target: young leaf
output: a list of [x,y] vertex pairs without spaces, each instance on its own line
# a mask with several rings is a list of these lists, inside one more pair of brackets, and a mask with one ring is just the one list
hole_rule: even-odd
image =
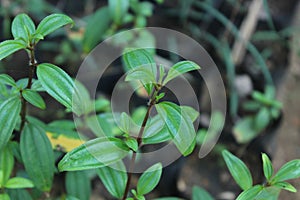
[[[127,50],[122,56],[125,69],[125,70],[129,72],[138,67],[141,67],[148,68],[152,74],[152,75],[148,77],[152,77],[150,78],[153,79],[153,75],[155,77],[157,73],[156,65],[154,60],[152,56],[149,52],[144,49],[129,49],[131,50]],[[144,83],[142,82],[148,94],[150,95],[150,92],[151,94],[153,88],[153,84],[149,84],[149,82]]]
[[[39,64],[37,68],[37,76],[43,87],[47,92],[49,94],[59,102],[74,112],[78,115],[80,115],[81,111],[79,110],[79,106],[73,104],[72,99],[73,101],[73,95],[80,95],[74,86],[75,86],[74,82],[68,74],[58,67],[52,64],[46,63],[42,63],[44,64]],[[80,99],[79,97],[75,99]],[[80,103],[78,102],[73,102],[76,103]]]
[[108,3],[110,14],[111,17],[117,25],[121,24],[122,21],[125,14],[126,14],[129,7],[129,0],[109,0]]
[[75,197],[81,200],[88,200],[90,199],[91,189],[91,182],[88,177],[86,171],[76,171],[72,172],[67,172],[66,175],[66,183],[65,181],[66,186],[66,190],[68,195]]
[[31,180],[25,178],[19,177],[15,177],[10,179],[9,179],[4,186],[6,188],[12,189],[25,188],[33,188],[34,186]]
[[138,80],[145,84],[149,84],[154,83],[156,82],[155,77],[155,76],[152,71],[150,67],[149,69],[149,66],[139,66],[129,71],[126,77],[125,81],[129,81]]
[[9,140],[15,127],[18,120],[21,107],[21,103],[20,98],[16,97],[11,97],[13,98],[10,98],[1,103],[0,108],[0,131],[1,129],[0,137],[0,150],[1,148],[2,150]]
[[186,156],[191,153],[194,148],[195,144],[195,139],[196,135],[192,120],[191,119],[185,111],[185,109],[181,109],[181,107],[173,103],[169,102],[162,102],[160,103],[155,105],[157,111],[161,118],[165,123],[167,127],[170,134],[172,135],[174,143],[180,152],[185,156]]
[[273,168],[272,164],[268,156],[264,153],[262,153],[263,169],[264,175],[268,181],[269,181],[272,176],[274,171]]
[[98,169],[97,168],[97,173],[104,185],[111,195],[119,199],[123,196],[125,189],[127,181],[128,176],[127,178],[126,168],[122,161],[119,161],[109,166],[105,166]]
[[257,114],[255,118],[255,129],[260,132],[261,131],[265,129],[268,125],[271,119],[270,113],[268,108],[264,107],[262,107]]
[[205,190],[199,187],[195,186],[194,186],[192,190],[192,200],[214,200],[214,198]]
[[43,191],[50,191],[54,174],[54,156],[51,145],[43,129],[35,124],[28,123],[25,126],[21,134],[20,144],[20,148],[22,157],[26,171],[36,187]]
[[294,186],[287,182],[277,182],[274,184],[272,185],[278,188],[286,190],[292,192],[297,192],[297,190]]
[[137,185],[137,191],[138,195],[144,195],[150,192],[156,187],[159,182],[162,172],[162,165],[161,163],[157,163],[146,170],[139,179]]
[[22,42],[19,40],[6,40],[0,43],[0,60],[1,60],[6,57],[21,49],[25,49],[26,47],[23,42]]
[[250,188],[251,188],[253,182],[252,179],[251,174],[249,170],[245,164],[238,158],[232,154],[228,151],[227,150],[223,150],[222,154],[226,164],[231,174],[236,182],[241,188],[241,189],[246,190]]
[[36,32],[44,37],[49,34],[61,27],[68,24],[72,24],[74,23],[72,19],[69,17],[63,14],[53,14],[44,18],[39,24],[36,30]]
[[128,147],[124,144],[122,140],[115,138],[97,138],[87,142],[80,146],[74,149],[65,155],[61,161],[59,162],[58,167],[60,171],[71,171],[97,168],[109,165],[115,163],[123,158],[127,155],[129,151]]
[[35,31],[35,26],[33,22],[29,16],[25,14],[18,14],[14,19],[12,23],[11,30],[13,35],[15,39],[23,38],[26,42],[28,44],[30,43],[29,39],[31,36]]
[[167,75],[164,81],[163,80],[163,85],[167,84],[167,82],[168,82],[180,75],[188,72],[191,71],[200,69],[200,67],[195,63],[191,61],[181,61],[172,66],[167,74]]
[[0,74],[0,83],[5,84],[5,85],[16,86],[16,83],[12,77],[6,74]]
[[243,118],[236,123],[233,129],[233,134],[238,143],[244,144],[249,142],[259,134],[260,132],[256,130],[254,125],[255,123],[255,118],[251,116],[249,116],[244,118]]
[[32,90],[27,90],[29,89],[22,91],[22,96],[30,103],[35,106],[41,109],[45,109],[46,107],[46,105],[43,99],[39,94],[39,93],[36,92]]
[[280,182],[291,179],[299,178],[300,176],[300,159],[298,159],[290,161],[282,166],[271,180],[272,183]]
[[263,186],[259,185],[258,185],[251,187],[248,189],[244,191],[238,196],[236,200],[250,200],[255,199],[256,196],[263,190]]
[[11,175],[12,169],[13,171],[14,163],[14,159],[13,154],[11,150],[8,145],[6,147],[1,150],[0,155],[0,170],[2,173],[2,179],[0,179],[0,186],[2,182],[3,186],[8,180]]
[[136,152],[138,149],[138,143],[136,139],[131,137],[127,137],[129,138],[126,138],[125,143],[129,148]]

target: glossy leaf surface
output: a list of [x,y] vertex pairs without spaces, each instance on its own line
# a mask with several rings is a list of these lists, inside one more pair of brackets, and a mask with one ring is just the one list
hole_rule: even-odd
[[249,170],[243,161],[242,161],[237,157],[226,150],[225,149],[222,153],[223,157],[228,168],[231,174],[236,182],[241,188],[241,189],[245,190],[249,189],[252,185],[253,181],[252,180],[251,174]]
[[22,157],[26,171],[36,187],[43,191],[50,191],[54,174],[54,156],[51,145],[45,133],[45,130],[39,126],[30,123],[26,124],[21,134],[20,148]]
[[114,163],[120,160],[125,157],[128,153],[129,149],[123,142],[122,140],[115,138],[97,138],[87,142],[80,146],[74,149],[65,155],[61,161],[60,161],[58,166],[60,171],[71,171],[97,168],[109,165]]
[[159,182],[162,172],[162,167],[161,163],[157,163],[146,170],[139,179],[137,185],[137,191],[138,195],[142,195],[146,194],[150,192],[156,187]]

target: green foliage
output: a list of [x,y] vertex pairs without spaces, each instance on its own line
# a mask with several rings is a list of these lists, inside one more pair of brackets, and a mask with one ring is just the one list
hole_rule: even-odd
[[245,164],[238,158],[225,149],[222,153],[226,164],[230,172],[234,179],[241,188],[241,189],[245,190],[249,189],[252,185],[253,181],[252,180],[251,174],[249,170]]
[[105,166],[98,169],[97,168],[97,173],[104,185],[111,195],[117,198],[121,198],[123,195],[125,191],[126,184],[128,177],[127,178],[126,168],[122,161],[119,161],[109,166]]
[[22,95],[26,101],[27,101],[33,105],[41,109],[45,109],[46,107],[46,105],[43,99],[39,94],[38,92],[31,90],[27,89],[23,91],[22,90]]
[[61,14],[51,14],[43,19],[38,26],[36,30],[36,34],[40,34],[43,38],[44,37],[49,34],[63,26],[69,24],[73,24],[73,20],[69,17],[65,15]]
[[247,143],[259,135],[262,131],[266,129],[273,120],[277,119],[280,115],[280,110],[283,104],[275,99],[275,91],[274,87],[270,86],[266,86],[264,94],[255,90],[252,94],[252,98],[253,100],[246,102],[243,106],[245,110],[251,112],[255,112],[255,114],[247,116],[243,118],[234,126],[233,133],[237,142],[242,143]]
[[[78,115],[81,115],[81,111],[77,105],[73,105],[73,94],[75,99],[75,95],[79,95],[77,90],[76,92],[76,90],[74,82],[68,74],[58,67],[52,64],[46,63],[42,63],[44,64],[39,64],[37,67],[37,75],[43,87],[47,92],[49,94],[59,102],[65,106],[69,109],[73,111]],[[76,103],[80,103],[78,102],[74,102],[74,104]],[[81,98],[76,98],[79,99]]]
[[[122,55],[124,66],[126,71],[129,71],[128,78],[126,77],[128,81],[136,79],[141,81],[147,92],[149,96],[150,95],[153,89],[153,82],[155,82],[156,72],[157,74],[155,62],[151,54],[144,49],[129,49]],[[140,80],[139,75],[143,75],[142,76]]]
[[12,54],[17,51],[25,48],[26,47],[22,41],[18,39],[19,40],[7,40],[0,43],[0,60],[1,60],[6,57]]
[[65,181],[67,194],[71,196],[75,197],[81,200],[88,200],[90,199],[91,189],[91,183],[85,171],[77,171],[73,172],[67,172],[66,175],[66,179]]
[[279,170],[274,176],[273,166],[268,156],[264,153],[262,154],[263,170],[267,183],[259,185],[252,186],[252,179],[249,170],[243,162],[228,151],[224,149],[223,156],[227,166],[231,174],[237,183],[244,191],[237,197],[237,200],[247,200],[251,199],[262,200],[277,200],[281,189],[283,189],[292,192],[298,191],[288,182],[282,182],[288,180],[298,178],[300,177],[299,170],[300,160],[293,160],[287,163],[279,169]]
[[214,199],[207,191],[202,188],[195,186],[194,186],[192,190],[192,200],[200,200],[202,199],[205,200],[203,199],[208,200],[214,200]]
[[188,114],[176,104],[169,102],[162,102],[160,103],[155,105],[156,109],[162,120],[164,120],[169,132],[172,136],[175,144],[179,151],[185,156],[189,155],[193,150],[195,145],[195,140],[196,134],[193,126],[193,122]]
[[26,171],[36,187],[43,191],[49,191],[51,190],[54,173],[54,157],[51,145],[47,137],[43,128],[35,124],[28,123],[25,126],[21,134],[20,145],[20,149],[22,157]]
[[182,61],[177,63],[173,66],[170,69],[164,81],[163,80],[163,85],[164,85],[171,80],[182,74],[186,73],[190,71],[197,70],[201,69],[200,68],[196,63],[189,61]]
[[[83,51],[86,53],[90,52],[97,44],[98,43],[103,39],[106,32],[109,27],[111,21],[109,15],[109,9],[106,7],[102,7],[93,14],[86,27],[86,30],[83,39]],[[101,23],[98,22],[101,20]],[[97,26],[94,25],[97,24]]]
[[108,0],[108,5],[110,13],[110,16],[113,20],[116,25],[122,24],[121,23],[122,21],[124,16],[125,16],[128,10],[129,6],[129,0]]
[[15,96],[14,96],[1,103],[0,108],[0,119],[1,117],[0,126],[1,134],[0,145],[0,149],[3,149],[9,140],[15,127],[18,120],[18,116],[20,112],[21,107],[21,103],[19,98]]
[[157,163],[146,170],[139,179],[137,185],[137,194],[140,195],[144,195],[148,193],[154,189],[159,182],[162,172],[162,167],[161,163]]
[[93,169],[109,165],[114,163],[118,161],[128,155],[129,150],[122,140],[115,138],[97,138],[87,142],[80,146],[74,149],[70,152],[65,155],[63,159],[59,162],[58,166],[60,171],[72,171],[88,169]]

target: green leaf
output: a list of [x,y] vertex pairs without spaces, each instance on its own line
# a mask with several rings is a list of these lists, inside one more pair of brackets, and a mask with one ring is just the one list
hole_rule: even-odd
[[256,130],[255,125],[255,118],[251,116],[247,117],[246,117],[238,121],[235,125],[233,129],[233,134],[238,143],[244,144],[249,142],[256,137],[257,137],[260,132],[261,131]]
[[125,143],[129,148],[136,152],[138,149],[138,143],[136,139],[131,137],[127,137],[129,138],[126,138]]
[[78,109],[80,113],[86,114],[90,113],[92,106],[93,105],[91,100],[89,92],[85,86],[80,82],[77,80],[75,80],[75,85],[76,90],[75,91],[80,95],[73,95],[73,105],[77,105]]
[[[102,7],[96,11],[90,18],[85,29],[85,32],[83,38],[83,51],[86,53],[90,52],[99,42],[103,39],[106,32],[109,28],[111,24],[111,20],[109,11],[108,7]],[[98,22],[102,21],[101,22],[101,23]],[[97,24],[97,26],[94,25]]]
[[19,40],[6,40],[0,43],[0,60],[1,60],[6,57],[21,49],[25,49],[26,47],[23,42],[22,42]]
[[74,99],[80,99],[78,90],[73,86],[75,86],[74,82],[68,74],[58,67],[52,64],[46,63],[42,63],[44,64],[39,64],[37,68],[37,76],[43,87],[47,92],[49,94],[59,102],[78,115],[81,115],[81,111],[80,106],[78,101],[72,102],[74,96]]
[[87,175],[86,171],[76,171],[72,172],[67,172],[66,175],[66,183],[65,181],[66,186],[66,190],[68,195],[75,197],[81,200],[88,200],[90,199],[91,189],[91,183]]
[[170,134],[172,135],[174,143],[180,152],[185,156],[189,155],[192,151],[194,149],[195,143],[195,139],[196,135],[192,120],[185,110],[186,109],[181,109],[181,107],[173,103],[169,102],[162,102],[160,103],[155,105],[157,111],[161,118],[165,123],[167,127]]
[[32,200],[32,198],[29,193],[26,189],[8,189],[8,193],[11,199],[14,200]]
[[214,199],[207,191],[202,188],[195,186],[194,186],[192,190],[192,200],[202,200],[200,199],[207,200],[214,200]]
[[129,7],[129,0],[109,0],[108,3],[110,14],[110,15],[114,22],[115,23],[118,25],[120,25],[123,19],[123,18],[127,12]]
[[191,61],[181,61],[172,66],[168,72],[166,77],[164,81],[163,80],[163,85],[167,84],[167,82],[168,82],[180,75],[186,73],[190,71],[197,70],[201,69],[200,68],[197,64]]
[[45,91],[40,81],[39,80],[35,80],[32,84],[31,90],[39,92],[44,92]]
[[119,127],[123,132],[128,134],[131,133],[136,133],[138,132],[140,128],[139,128],[128,114],[124,112],[122,112],[119,120],[120,121],[119,123]]
[[259,185],[258,185],[251,187],[248,189],[244,191],[238,196],[236,200],[250,200],[255,199],[256,196],[263,190],[263,186]]
[[254,199],[257,200],[278,200],[279,192],[280,194],[280,189],[276,187],[272,187],[272,186],[270,187],[264,187],[260,192]]
[[250,189],[253,183],[250,171],[249,170],[245,164],[238,158],[232,154],[228,151],[227,150],[223,150],[222,154],[226,164],[231,174],[236,182],[241,188],[241,189],[245,190]]
[[273,174],[274,170],[271,162],[268,156],[264,153],[262,153],[263,169],[264,175],[268,181],[269,181]]
[[20,144],[20,148],[22,157],[26,171],[36,187],[43,191],[50,191],[52,186],[52,182],[54,174],[54,156],[51,145],[46,135],[46,131],[40,127],[35,124],[27,123],[24,128],[21,134]]
[[63,14],[51,14],[43,19],[39,24],[36,30],[36,32],[44,37],[49,34],[63,26],[68,24],[72,24],[74,23],[73,20],[69,17]]
[[27,101],[33,105],[41,109],[45,109],[46,107],[46,105],[42,97],[35,91],[26,89],[22,93],[22,95],[26,101]]
[[291,179],[295,179],[300,177],[300,159],[298,159],[290,161],[282,166],[271,180],[272,183],[280,182],[285,181]]
[[157,163],[146,170],[141,176],[138,181],[137,186],[137,191],[138,195],[144,195],[150,192],[156,187],[159,182],[162,172],[162,165],[161,163]]
[[71,171],[97,168],[109,165],[115,163],[123,158],[128,154],[129,150],[122,140],[115,138],[97,138],[92,140],[91,140],[67,153],[59,163],[58,166],[60,171]]
[[152,14],[153,9],[153,5],[149,2],[140,2],[139,5],[139,14],[144,15],[142,16],[150,17]]
[[128,176],[127,178],[126,168],[122,161],[119,161],[109,166],[105,166],[98,169],[97,168],[97,173],[105,187],[109,192],[111,195],[115,197],[120,199],[123,196],[125,189],[127,181]]
[[295,192],[293,193],[297,192],[297,190],[294,186],[287,182],[277,182],[274,184],[272,185],[278,188],[286,190],[291,192]]
[[172,139],[172,135],[170,134],[168,129],[166,125],[165,127],[165,122],[163,121],[159,115],[156,115],[147,122],[144,132],[143,137],[143,143],[146,144],[155,144],[164,142]]
[[164,197],[160,198],[156,198],[153,200],[183,200],[183,199],[175,197]]
[[8,194],[4,193],[5,194],[0,194],[0,199],[3,200],[11,200]]
[[11,175],[14,165],[14,159],[13,154],[9,146],[7,146],[1,150],[0,155],[0,170],[2,173],[2,179],[0,179],[0,185],[5,185]]
[[[154,60],[152,56],[149,52],[144,49],[128,49],[123,55],[122,57],[125,70],[129,72],[129,73],[134,69],[138,68],[139,67],[143,67],[149,70],[152,75],[149,75],[149,79],[153,79],[154,76],[154,81],[157,73],[156,65]],[[148,80],[147,82],[144,83],[142,82],[149,96],[152,91],[153,87],[153,84],[149,84]]]
[[185,111],[183,112],[187,113],[185,114],[188,115],[193,122],[198,118],[199,114],[199,112],[192,107],[188,106],[181,106],[181,109]]
[[16,83],[12,77],[6,74],[0,74],[0,83],[5,84],[5,85],[16,86]]
[[143,66],[145,65],[134,68],[127,73],[125,81],[134,81],[138,80],[145,84],[143,85],[154,83],[156,83],[155,76],[153,73],[153,72],[150,67],[152,66]]
[[31,180],[25,178],[19,177],[15,177],[10,179],[9,179],[4,186],[6,188],[12,189],[27,188],[33,188],[34,186]]
[[268,108],[264,107],[262,107],[257,114],[255,118],[255,128],[257,131],[261,131],[265,129],[268,125],[271,119],[270,113]]
[[29,40],[31,36],[35,31],[35,24],[27,14],[18,14],[14,19],[12,23],[11,30],[13,35],[15,39],[23,38],[26,42],[28,45],[30,42]]
[[1,148],[2,150],[9,140],[15,127],[18,120],[21,107],[21,103],[20,98],[16,97],[11,97],[13,98],[10,98],[1,103],[0,108],[0,131],[1,129],[0,136],[0,150]]

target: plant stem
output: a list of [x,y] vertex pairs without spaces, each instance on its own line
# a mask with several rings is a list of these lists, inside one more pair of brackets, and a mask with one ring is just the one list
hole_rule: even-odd
[[[28,47],[29,52],[29,56],[30,62],[29,67],[28,82],[26,88],[26,89],[30,89],[32,85],[32,82],[35,71],[36,64],[37,64],[35,59],[34,50],[34,44],[31,44],[29,48]],[[20,91],[21,101],[21,110],[20,114],[21,118],[20,133],[21,133],[24,127],[26,120],[27,105],[27,101],[24,98],[22,94],[22,90]]]
[[[149,118],[152,107],[155,105],[155,96],[157,95],[153,95],[153,97],[152,97],[146,113],[142,123],[142,125],[139,132],[137,139],[138,147],[140,148],[142,145],[142,138],[146,124]],[[133,173],[134,170],[136,157],[137,153],[135,152],[134,151],[131,159],[128,173],[128,177],[126,185],[124,194],[122,200],[125,200],[128,194],[130,187],[130,185]],[[155,92],[154,94],[156,94]]]

